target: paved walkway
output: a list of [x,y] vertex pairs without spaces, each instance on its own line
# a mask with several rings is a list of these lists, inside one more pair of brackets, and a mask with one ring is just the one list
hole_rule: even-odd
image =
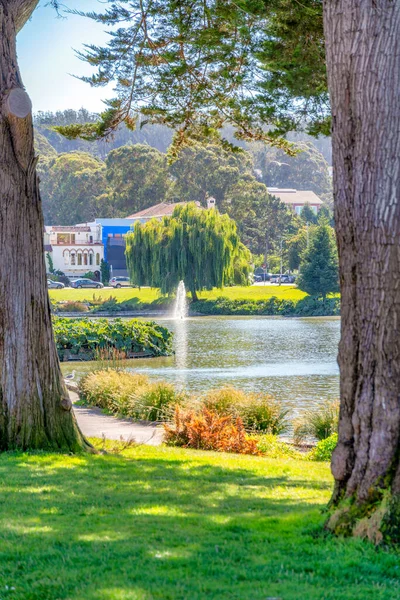
[[94,437],[126,441],[133,440],[138,443],[153,445],[159,445],[162,443],[163,431],[162,427],[151,424],[143,424],[106,415],[100,409],[77,406],[74,404],[80,399],[76,392],[69,390],[70,398],[74,405],[73,409],[77,419],[80,429],[86,437]]

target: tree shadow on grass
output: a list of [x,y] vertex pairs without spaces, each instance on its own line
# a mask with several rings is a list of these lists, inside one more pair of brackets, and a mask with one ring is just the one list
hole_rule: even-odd
[[[271,468],[267,470],[260,461],[254,469],[247,467],[245,461],[231,457],[225,465],[223,457],[212,464],[194,453],[171,461],[164,456],[140,456],[140,451],[136,457],[104,456],[19,455],[0,457],[0,517],[2,521],[0,552],[0,587],[14,600],[174,600],[221,599],[260,600],[269,597],[281,597],[287,600],[349,598],[393,599],[399,589],[394,556],[358,542],[344,543],[329,537],[314,538],[312,532],[323,524],[319,509],[329,497],[329,481],[312,481],[309,477],[299,475],[299,467]],[[373,589],[378,579],[380,587]]]

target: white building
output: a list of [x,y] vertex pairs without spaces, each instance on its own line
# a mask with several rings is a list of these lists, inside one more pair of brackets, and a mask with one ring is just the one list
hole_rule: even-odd
[[[45,253],[49,252],[53,262],[54,269],[62,271],[69,277],[78,277],[82,276],[89,271],[95,272],[100,279],[100,265],[101,261],[104,257],[104,247],[101,236],[101,227],[98,225],[86,225],[84,226],[49,226],[45,227]],[[46,259],[46,267],[49,271],[49,265]]]

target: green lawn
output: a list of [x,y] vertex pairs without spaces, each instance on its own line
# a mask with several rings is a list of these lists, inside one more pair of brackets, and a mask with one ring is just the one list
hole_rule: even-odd
[[[116,297],[119,303],[136,297],[140,303],[151,303],[159,298],[160,294],[158,289],[144,288],[140,289],[130,288],[93,290],[91,289],[80,289],[67,288],[60,290],[49,290],[50,298],[54,301],[77,300],[91,300],[93,296],[107,298],[111,296]],[[209,292],[203,292],[198,296],[202,299],[214,299],[220,296],[226,297],[230,299],[266,299],[275,296],[281,299],[294,300],[299,300],[307,294],[290,285],[276,286],[269,285],[269,286],[230,287],[221,289],[214,289]]]
[[0,599],[5,600],[264,600],[270,598],[286,600],[393,600],[400,596],[399,553],[378,548],[359,540],[343,540],[330,537],[321,529],[324,518],[320,511],[329,498],[332,482],[328,464],[280,460],[141,446],[116,455],[72,456],[41,454],[4,454],[0,456]]

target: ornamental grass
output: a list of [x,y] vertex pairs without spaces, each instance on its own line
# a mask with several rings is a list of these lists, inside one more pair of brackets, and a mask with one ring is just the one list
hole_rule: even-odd
[[182,403],[185,398],[183,394],[177,393],[172,385],[164,382],[151,382],[146,375],[111,369],[105,369],[92,372],[83,377],[79,384],[79,391],[81,399],[89,405],[96,406],[114,414],[135,419],[153,421],[162,421],[167,419],[171,413],[171,408]]

